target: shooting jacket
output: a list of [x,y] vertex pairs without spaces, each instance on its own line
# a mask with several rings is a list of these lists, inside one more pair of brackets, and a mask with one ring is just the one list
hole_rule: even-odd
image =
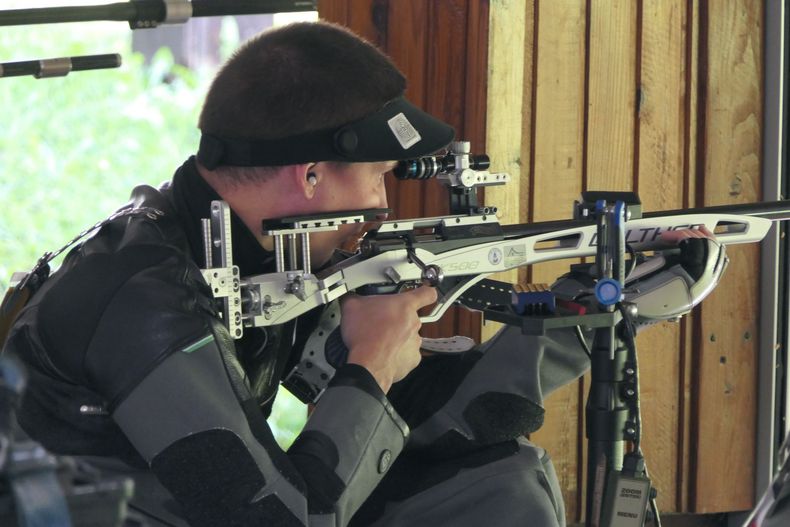
[[[69,253],[60,269],[44,283],[14,325],[5,349],[23,359],[31,378],[17,418],[26,432],[56,454],[115,456],[133,465],[148,467],[175,498],[191,525],[347,525],[367,500],[357,524],[373,523],[388,501],[404,499],[471,466],[515,455],[514,439],[541,426],[543,396],[582,373],[588,362],[571,335],[525,337],[507,330],[482,347],[454,357],[430,357],[386,396],[365,368],[349,364],[339,369],[295,443],[286,453],[278,447],[266,422],[279,382],[298,359],[299,351],[318,321],[318,309],[280,327],[247,329],[243,338],[233,342],[222,323],[200,269],[204,264],[200,218],[209,217],[210,201],[220,197],[201,178],[191,158],[160,188],[137,186],[127,207],[156,209],[162,214],[119,217]],[[232,216],[233,260],[244,276],[274,271],[274,260],[236,216]],[[415,459],[439,460],[443,469],[404,490],[402,483],[415,475]]]

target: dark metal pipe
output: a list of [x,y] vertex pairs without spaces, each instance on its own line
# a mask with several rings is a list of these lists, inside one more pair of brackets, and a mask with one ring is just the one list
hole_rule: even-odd
[[[760,217],[774,221],[790,220],[790,200],[781,200],[779,201],[763,202],[705,207],[689,209],[679,209],[644,213],[642,218],[654,218],[678,215],[705,214],[729,214]],[[549,221],[524,224],[502,225],[502,230],[505,238],[510,238],[528,236],[595,224],[595,220],[554,220]]]
[[[133,2],[123,2],[93,6],[81,6],[21,9],[0,11],[0,26],[7,26],[96,21],[128,21],[132,27],[138,27],[138,23],[150,21],[164,22],[166,10],[164,0],[137,0]],[[192,0],[192,17],[261,14],[317,10],[317,0]]]
[[117,54],[102,54],[96,55],[80,56],[0,63],[0,78],[32,75],[38,78],[63,76],[73,71],[81,71],[116,68],[121,65],[121,56]]

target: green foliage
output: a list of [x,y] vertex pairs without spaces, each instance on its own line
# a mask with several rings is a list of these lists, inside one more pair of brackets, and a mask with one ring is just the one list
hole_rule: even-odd
[[[126,201],[133,186],[140,184],[156,185],[170,178],[174,169],[196,150],[199,134],[196,127],[197,117],[208,79],[175,64],[169,49],[161,49],[147,68],[141,55],[131,53],[131,36],[122,23],[112,24],[72,24],[4,29],[0,34],[0,62],[114,52],[121,53],[125,63],[120,69],[70,73],[67,77],[37,80],[31,77],[0,79],[0,106],[3,116],[0,135],[0,291],[5,291],[12,271],[29,270],[42,253],[59,248],[79,232],[107,216]],[[282,390],[270,423],[281,445],[288,446],[304,423],[305,406]]]
[[[5,109],[6,118],[0,133],[0,194],[4,205],[0,225],[0,286],[5,288],[10,272],[29,268],[43,251],[57,248],[85,227],[101,219],[127,200],[131,188],[140,183],[157,184],[169,178],[174,168],[193,151],[199,137],[195,124],[201,96],[198,80],[186,69],[173,67],[172,54],[163,48],[146,70],[141,56],[130,54],[126,43],[124,55],[127,64],[116,70],[73,73],[63,78],[37,80],[31,77],[0,79],[0,107]],[[19,41],[7,42],[4,33],[0,38],[0,56],[6,57],[19,50]],[[78,42],[57,51],[58,55],[90,53],[83,42]],[[31,54],[43,57],[54,55],[34,48]],[[170,83],[161,83],[164,72],[169,72]]]

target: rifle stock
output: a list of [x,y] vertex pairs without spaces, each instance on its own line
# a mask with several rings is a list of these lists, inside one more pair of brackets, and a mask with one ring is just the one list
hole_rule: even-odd
[[[377,231],[368,232],[360,253],[315,275],[293,271],[248,277],[242,280],[242,291],[259,301],[246,301],[245,325],[260,326],[284,323],[319,305],[328,303],[351,291],[368,286],[391,291],[394,286],[424,281],[427,266],[443,275],[440,298],[433,311],[422,319],[423,323],[435,321],[470,287],[492,274],[531,264],[555,260],[592,256],[596,254],[596,223],[591,220],[569,220],[501,226],[492,216],[453,216],[384,222]],[[771,202],[646,213],[644,217],[627,222],[626,243],[636,251],[655,251],[669,248],[660,237],[662,232],[705,226],[724,244],[754,243],[763,239],[774,221],[790,219],[790,201]]]

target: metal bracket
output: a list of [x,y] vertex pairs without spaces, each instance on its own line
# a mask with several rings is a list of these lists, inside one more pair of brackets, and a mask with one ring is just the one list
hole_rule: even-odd
[[165,19],[161,22],[164,24],[178,24],[187,22],[193,16],[193,9],[191,0],[164,0],[165,6]]
[[65,76],[69,74],[72,70],[72,62],[70,58],[67,57],[63,58],[43,59],[39,61],[39,71],[35,74],[35,78],[47,78]]
[[214,298],[220,300],[222,305],[222,316],[231,337],[237,340],[243,336],[241,290],[241,283],[239,273],[239,268],[232,263],[232,248],[230,218],[230,207],[223,201],[216,200],[211,202],[211,218],[202,220],[205,256],[207,268],[201,270],[204,279],[211,289]]

